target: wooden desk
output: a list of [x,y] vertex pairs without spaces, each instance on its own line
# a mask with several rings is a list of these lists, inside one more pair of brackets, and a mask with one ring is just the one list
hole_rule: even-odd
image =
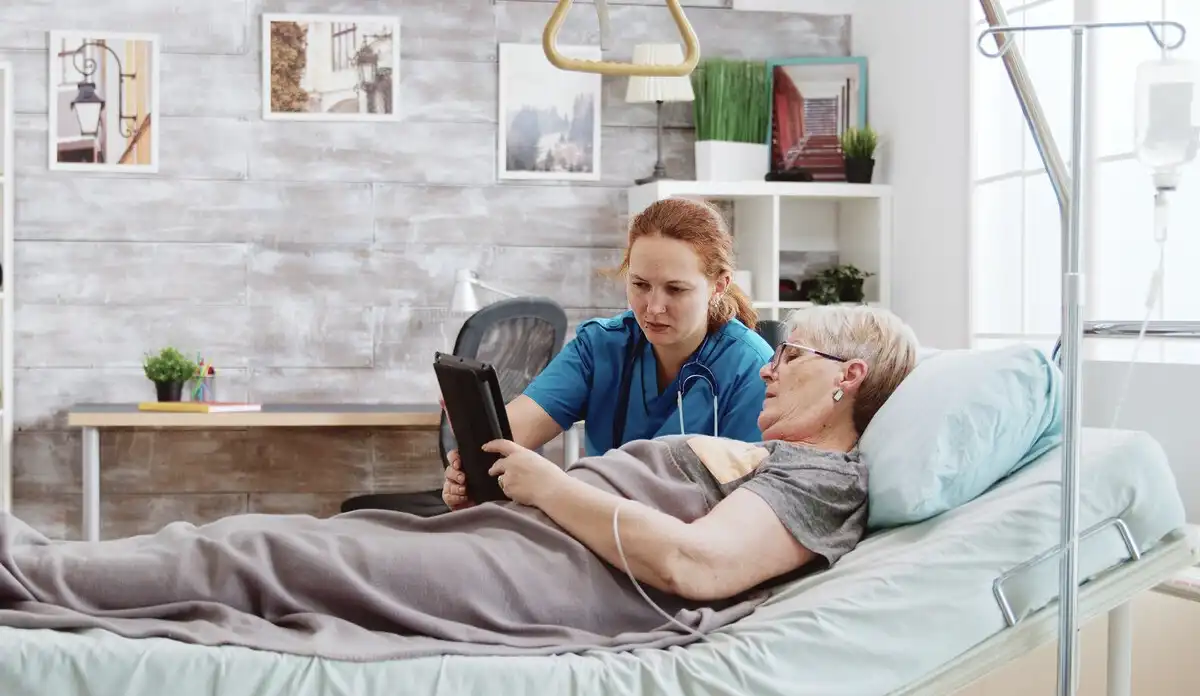
[[202,429],[225,428],[302,427],[369,427],[414,430],[434,430],[439,427],[441,407],[435,404],[264,404],[261,411],[228,413],[180,413],[140,411],[136,403],[93,403],[76,405],[68,412],[68,426],[82,428],[83,509],[83,531],[85,540],[99,541],[100,491],[100,459],[99,432],[101,428],[191,428]]

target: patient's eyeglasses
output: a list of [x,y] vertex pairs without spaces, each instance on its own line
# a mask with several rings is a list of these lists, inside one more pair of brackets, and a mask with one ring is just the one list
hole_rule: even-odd
[[806,355],[813,355],[838,362],[847,362],[847,359],[795,343],[785,342],[778,345],[770,363],[772,371],[777,370],[782,364],[786,364],[799,357]]

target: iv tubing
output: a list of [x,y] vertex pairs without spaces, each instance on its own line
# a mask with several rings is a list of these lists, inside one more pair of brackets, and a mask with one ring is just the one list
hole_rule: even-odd
[[1110,426],[1115,429],[1118,425],[1122,407],[1130,389],[1133,371],[1152,316],[1157,305],[1162,296],[1162,286],[1165,267],[1165,249],[1168,227],[1168,191],[1161,188],[1156,191],[1154,213],[1154,239],[1158,247],[1158,263],[1152,275],[1145,302],[1145,314],[1127,367]]

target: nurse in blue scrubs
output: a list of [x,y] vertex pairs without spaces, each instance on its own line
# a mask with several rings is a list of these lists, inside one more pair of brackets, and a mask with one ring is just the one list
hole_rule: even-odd
[[[530,449],[542,446],[578,421],[584,420],[586,455],[597,455],[630,441],[680,433],[713,435],[752,442],[762,439],[757,422],[766,387],[758,372],[771,360],[773,349],[754,329],[758,317],[748,298],[731,282],[734,265],[732,239],[718,211],[702,202],[670,198],[652,204],[632,220],[622,268],[630,310],[613,317],[588,320],[579,325],[575,336],[523,392],[506,406],[514,441]],[[465,497],[464,479],[456,452],[450,455],[443,492],[444,501],[454,510],[471,504]]]

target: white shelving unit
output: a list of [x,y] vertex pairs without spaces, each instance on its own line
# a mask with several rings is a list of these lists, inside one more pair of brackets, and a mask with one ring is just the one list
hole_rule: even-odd
[[13,289],[14,243],[14,195],[13,190],[14,168],[14,110],[13,106],[14,74],[11,62],[0,62],[0,168],[0,258],[2,262],[2,279],[0,283],[0,323],[0,406],[0,508],[0,512],[9,512],[12,508],[12,484],[14,389],[13,359],[14,331]]
[[675,197],[731,202],[733,206],[733,233],[739,268],[752,274],[751,298],[762,319],[784,319],[791,310],[808,306],[807,302],[780,301],[781,255],[790,251],[836,252],[838,263],[851,264],[873,274],[863,285],[867,303],[888,307],[891,302],[892,191],[889,185],[821,182],[707,181],[661,180],[629,188],[628,193],[628,212],[632,217],[655,201]]

